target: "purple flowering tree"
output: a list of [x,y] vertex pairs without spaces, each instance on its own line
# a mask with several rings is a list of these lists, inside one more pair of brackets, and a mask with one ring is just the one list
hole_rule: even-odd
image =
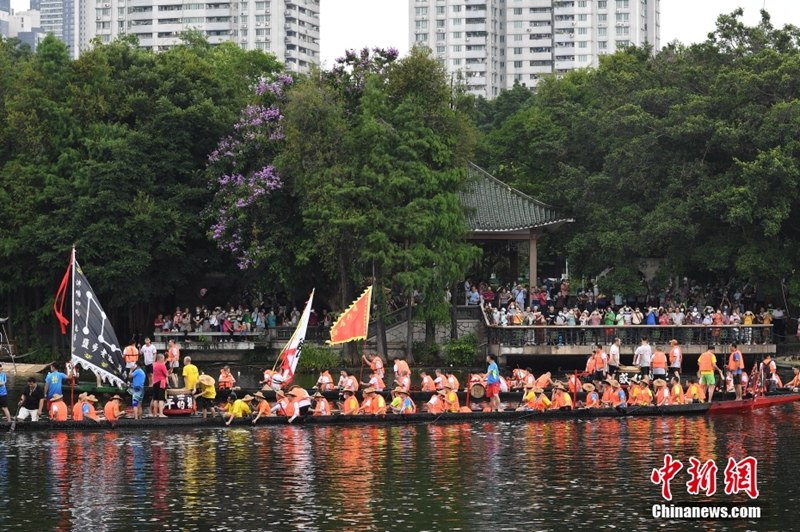
[[262,79],[255,88],[255,101],[243,109],[230,134],[222,139],[208,157],[208,173],[210,177],[210,187],[216,192],[209,212],[210,222],[209,235],[221,249],[228,251],[236,258],[241,269],[251,268],[269,260],[270,252],[268,232],[271,224],[285,215],[277,205],[276,196],[282,192],[283,182],[281,176],[272,163],[280,150],[284,137],[281,105],[285,99],[285,92],[293,83],[293,78],[287,75],[281,75],[272,80]]

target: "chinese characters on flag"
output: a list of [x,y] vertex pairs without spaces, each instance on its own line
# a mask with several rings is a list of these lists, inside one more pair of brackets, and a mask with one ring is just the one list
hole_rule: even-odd
[[[751,456],[738,461],[730,457],[724,471],[724,494],[731,495],[744,492],[752,499],[756,499],[759,494],[757,486],[757,460]],[[714,460],[709,460],[704,463],[694,457],[689,458],[690,465],[686,471],[690,478],[686,483],[688,493],[694,495],[704,492],[705,496],[713,496],[717,490],[717,476],[718,468]],[[683,468],[683,464],[678,460],[673,459],[672,454],[665,454],[664,459],[664,466],[652,470],[650,479],[653,484],[661,485],[661,496],[668,501],[672,500],[671,482]]]

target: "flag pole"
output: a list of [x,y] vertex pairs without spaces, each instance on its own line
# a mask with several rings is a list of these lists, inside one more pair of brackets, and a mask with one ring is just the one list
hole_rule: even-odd
[[69,335],[70,354],[69,363],[71,366],[70,377],[71,375],[71,407],[74,406],[75,371],[74,358],[74,342],[73,342],[75,322],[75,261],[76,251],[74,243],[71,252],[70,266],[71,268],[71,292],[70,296],[71,302],[70,330]]

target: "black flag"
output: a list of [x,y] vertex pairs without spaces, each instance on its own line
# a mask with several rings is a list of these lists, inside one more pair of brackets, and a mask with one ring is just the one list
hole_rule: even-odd
[[124,366],[122,351],[111,323],[76,260],[73,264],[74,272],[72,292],[74,307],[72,330],[72,362],[98,375],[101,379],[121,388],[125,387]]

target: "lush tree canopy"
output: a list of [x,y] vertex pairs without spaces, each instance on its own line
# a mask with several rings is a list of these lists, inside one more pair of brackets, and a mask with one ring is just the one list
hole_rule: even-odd
[[[529,100],[514,92],[477,108],[477,116],[486,132],[479,149],[479,160],[504,180],[564,210],[577,221],[552,239],[557,251],[570,258],[571,269],[591,277],[614,267],[606,288],[635,292],[637,258],[661,259],[661,276],[680,275],[726,279],[736,277],[779,286],[779,279],[791,277],[800,254],[800,234],[796,219],[800,208],[799,165],[800,30],[793,27],[773,28],[766,13],[758,27],[746,27],[740,22],[741,10],[718,18],[717,28],[704,43],[691,46],[670,45],[652,57],[650,50],[635,48],[604,58],[599,69],[574,71],[560,79],[546,79]],[[509,118],[498,123],[490,118],[501,113]]]

